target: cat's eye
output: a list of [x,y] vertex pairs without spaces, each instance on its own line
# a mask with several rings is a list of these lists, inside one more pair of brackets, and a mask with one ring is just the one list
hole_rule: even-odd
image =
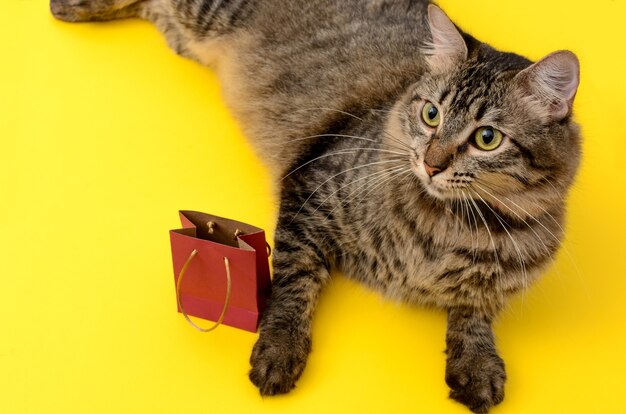
[[503,133],[495,128],[489,127],[481,127],[475,132],[474,137],[474,143],[476,147],[482,150],[486,151],[490,151],[494,150],[500,146],[503,140]]
[[440,112],[434,104],[430,102],[426,102],[423,107],[422,112],[422,117],[424,122],[429,126],[435,128],[440,124],[441,119]]

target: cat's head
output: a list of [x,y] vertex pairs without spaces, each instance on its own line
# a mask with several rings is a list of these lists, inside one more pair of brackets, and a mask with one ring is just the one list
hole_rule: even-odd
[[567,51],[555,52],[535,63],[513,54],[499,52],[462,34],[438,7],[430,5],[428,15],[431,39],[425,50],[426,72],[395,107],[390,120],[388,134],[411,145],[411,165],[427,194],[438,200],[465,199],[484,200],[505,213],[510,209],[522,216],[534,214],[556,203],[561,203],[573,179],[579,163],[580,143],[577,126],[571,119],[572,106],[579,82],[579,64],[575,55]]

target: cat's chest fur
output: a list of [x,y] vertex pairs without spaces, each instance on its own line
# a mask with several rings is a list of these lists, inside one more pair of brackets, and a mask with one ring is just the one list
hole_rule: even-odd
[[516,270],[500,276],[495,256],[475,264],[470,256],[458,253],[463,248],[455,248],[446,244],[432,245],[431,237],[418,233],[412,237],[402,236],[400,232],[383,232],[378,234],[379,242],[374,238],[362,237],[352,252],[342,252],[341,268],[347,275],[362,282],[392,298],[415,303],[430,304],[441,307],[456,305],[481,306],[496,306],[509,294],[523,288],[526,282],[520,271]]
[[358,207],[345,207],[334,215],[346,218],[328,229],[335,241],[335,264],[347,275],[394,299],[440,307],[457,306],[468,306],[493,309],[499,308],[508,296],[525,288],[533,281],[548,262],[557,245],[548,241],[528,221],[525,228],[509,228],[507,233],[489,222],[487,228],[476,212],[476,222],[468,211],[467,221],[442,205],[440,210],[418,202],[413,205],[402,197],[389,198],[382,192]]

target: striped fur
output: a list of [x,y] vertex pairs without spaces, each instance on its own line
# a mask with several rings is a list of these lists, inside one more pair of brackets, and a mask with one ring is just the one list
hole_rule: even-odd
[[[273,292],[252,356],[250,378],[265,396],[291,391],[303,370],[311,347],[311,321],[318,298],[334,267],[394,299],[448,309],[446,380],[453,398],[483,414],[504,398],[505,366],[496,351],[491,322],[510,296],[528,287],[555,256],[563,235],[564,201],[579,164],[580,139],[570,111],[549,114],[554,103],[530,96],[542,87],[531,75],[559,71],[557,63],[544,70],[525,71],[533,62],[514,54],[500,52],[453,28],[445,16],[422,0],[292,0],[140,0],[51,0],[54,15],[69,21],[100,20],[137,15],[155,22],[175,51],[216,69],[222,80],[225,98],[260,155],[274,173],[281,200],[275,238]],[[486,154],[471,144],[474,131],[485,124],[501,129],[507,137],[501,148]],[[426,101],[437,104],[443,121],[436,130],[421,122],[421,109]],[[424,173],[424,159],[445,166],[445,170],[431,179]],[[558,55],[574,75],[577,61],[563,52]],[[569,87],[566,109],[571,107],[573,78],[559,83]],[[434,42],[431,31],[442,25]]]

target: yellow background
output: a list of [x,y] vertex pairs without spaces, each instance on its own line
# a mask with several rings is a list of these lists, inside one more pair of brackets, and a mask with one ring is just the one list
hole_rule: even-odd
[[[45,0],[3,0],[0,21],[0,413],[180,412],[229,413],[467,413],[465,408],[448,400],[444,378],[445,314],[389,302],[338,276],[324,294],[314,322],[314,352],[296,390],[288,396],[262,399],[247,379],[248,355],[257,335],[226,327],[206,335],[196,332],[176,313],[168,231],[179,226],[177,209],[190,208],[235,218],[272,230],[276,206],[266,174],[222,103],[215,74],[170,52],[155,27],[140,21],[71,25],[52,20]],[[495,325],[499,346],[508,368],[507,399],[493,413],[626,413],[626,231],[624,163],[626,159],[625,2],[605,0],[591,2],[528,0],[519,2],[442,0],[441,5],[461,27],[499,48],[512,50],[536,59],[556,49],[570,48],[582,59],[582,81],[575,109],[585,137],[583,167],[571,196],[567,240],[553,268],[528,293],[514,300]]]

